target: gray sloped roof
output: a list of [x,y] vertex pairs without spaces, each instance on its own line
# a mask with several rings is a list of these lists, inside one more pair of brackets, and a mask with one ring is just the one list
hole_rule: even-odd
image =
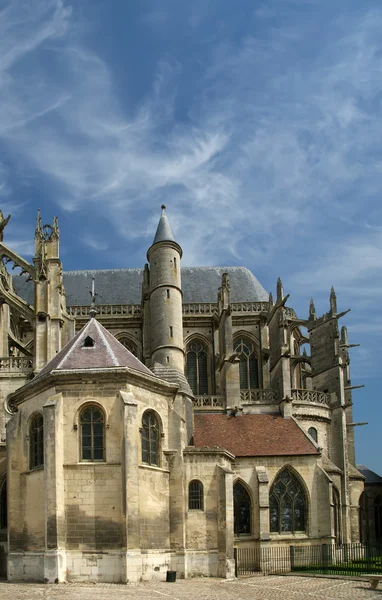
[[161,241],[171,241],[175,242],[175,240],[165,211],[162,209],[163,211],[159,221],[153,243],[154,244]]
[[369,469],[364,465],[361,465],[357,464],[357,468],[358,470],[366,479],[365,483],[368,484],[382,484],[382,477],[373,471]]
[[[90,305],[90,299],[91,277],[95,276],[95,284],[97,295],[97,304],[139,304],[141,300],[141,287],[143,276],[143,269],[111,269],[108,270],[70,271],[63,274],[68,306],[81,305]],[[268,294],[255,277],[246,267],[186,267],[182,268],[183,303],[204,302],[216,302],[218,289],[221,284],[222,273],[227,272],[229,276],[232,302],[268,301]],[[32,282],[27,282],[25,276],[14,276],[13,281],[16,293],[26,300],[29,304],[33,304],[34,294]]]

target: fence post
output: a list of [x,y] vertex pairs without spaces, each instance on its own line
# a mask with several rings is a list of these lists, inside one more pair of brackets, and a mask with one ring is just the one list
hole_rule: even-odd
[[294,546],[290,546],[290,561],[291,571],[295,570],[294,569],[295,561],[295,550]]
[[234,553],[235,571],[235,576],[237,579],[238,575],[238,554],[236,546],[234,549]]

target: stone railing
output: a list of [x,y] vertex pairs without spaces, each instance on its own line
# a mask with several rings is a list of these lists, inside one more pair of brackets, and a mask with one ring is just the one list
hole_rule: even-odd
[[[127,304],[125,305],[97,305],[96,308],[98,316],[123,316],[141,318],[141,304]],[[70,306],[67,308],[68,314],[74,317],[88,317],[91,306]]]
[[190,303],[186,304],[183,304],[182,309],[183,315],[203,315],[212,316],[215,311],[217,311],[218,307],[217,303]]
[[314,403],[323,405],[330,406],[330,394],[315,390],[299,389],[291,389],[293,402],[310,403]]
[[240,395],[242,403],[261,404],[278,404],[279,400],[276,391],[269,389],[248,389],[246,390],[241,390]]
[[8,356],[4,357],[0,357],[0,374],[5,372],[10,373],[14,372],[15,373],[30,373],[33,369],[33,359],[28,357],[19,357]]
[[268,302],[243,302],[239,303],[232,303],[231,305],[232,313],[249,313],[268,312],[269,304]]
[[195,396],[194,403],[194,407],[210,409],[215,408],[223,408],[223,397],[215,395],[204,395],[202,396]]

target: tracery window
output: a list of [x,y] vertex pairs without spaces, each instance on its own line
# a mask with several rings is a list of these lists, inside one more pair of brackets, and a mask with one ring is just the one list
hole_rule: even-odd
[[304,532],[306,529],[306,498],[302,486],[295,476],[287,469],[283,469],[277,477],[271,488],[270,495],[270,531],[274,533],[287,533]]
[[239,355],[240,363],[239,369],[240,371],[240,389],[255,389],[259,387],[259,365],[254,343],[248,339],[242,337],[234,342],[234,351]]
[[1,483],[0,481],[0,529],[4,529],[7,528],[7,494],[6,479],[5,477]]
[[311,426],[308,430],[308,434],[313,438],[316,443],[318,442],[318,433],[316,428],[312,427]]
[[96,462],[105,460],[105,417],[101,408],[96,405],[87,405],[81,410],[79,421],[80,426],[81,450],[81,460],[83,461]]
[[201,395],[208,394],[208,352],[206,347],[202,342],[194,340],[188,345],[186,351],[186,376],[192,390],[195,395]]
[[151,465],[156,466],[160,466],[160,428],[158,420],[154,412],[152,411],[147,411],[143,414],[142,421],[141,437],[142,443],[142,462]]
[[333,485],[332,494],[333,509],[334,529],[334,534],[336,543],[341,543],[341,517],[340,500],[340,496],[338,491]]
[[378,541],[382,540],[382,496],[378,495],[375,499],[374,505],[375,513],[375,528],[376,538]]
[[124,337],[117,338],[119,342],[135,356],[138,357],[138,350],[137,345],[132,339],[127,336],[124,336]]
[[251,520],[252,506],[249,494],[245,487],[240,482],[236,482],[233,489],[234,509],[234,532],[236,536],[243,535],[251,535]]
[[188,506],[189,510],[204,510],[204,505],[203,484],[198,480],[194,480],[189,483],[188,494]]
[[30,470],[44,465],[44,439],[43,420],[43,416],[38,413],[33,416],[30,422],[29,431],[29,462]]

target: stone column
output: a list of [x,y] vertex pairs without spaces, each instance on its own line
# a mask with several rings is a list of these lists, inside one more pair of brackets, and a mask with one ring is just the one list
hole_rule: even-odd
[[234,577],[235,573],[234,554],[234,521],[233,498],[233,472],[231,468],[219,466],[218,485],[218,512],[217,516],[218,522],[218,576],[223,578]]
[[43,407],[44,423],[44,474],[45,496],[45,545],[44,568],[44,578],[46,583],[56,583],[66,581],[65,527],[64,457],[63,412],[63,401],[61,393],[49,398]]
[[258,492],[259,514],[259,536],[260,540],[270,540],[269,508],[269,481],[267,473],[265,468],[261,466],[255,468],[257,476],[258,484]]

